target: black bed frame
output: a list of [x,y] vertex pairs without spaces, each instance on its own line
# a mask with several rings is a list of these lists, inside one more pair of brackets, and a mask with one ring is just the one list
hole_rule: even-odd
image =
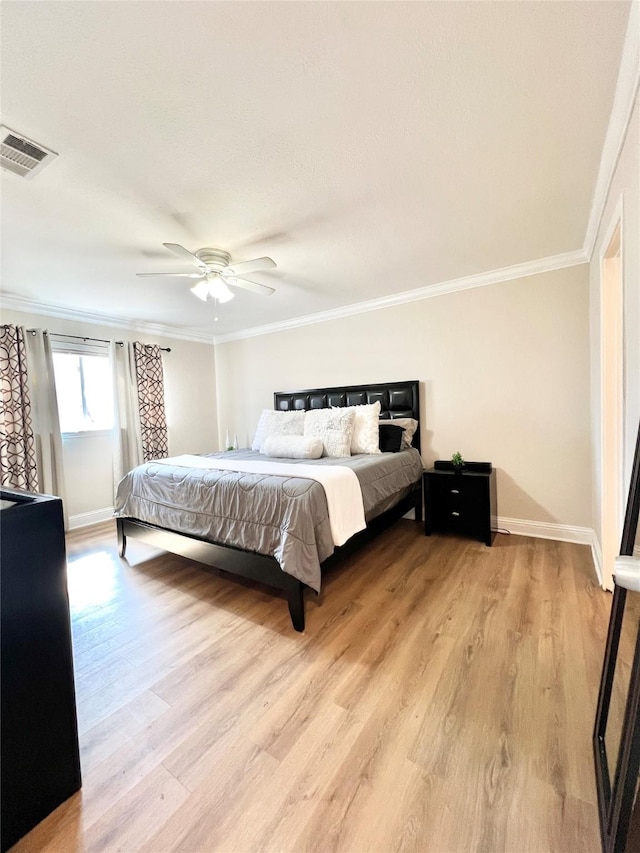
[[[127,538],[135,538],[160,549],[183,556],[208,566],[282,590],[286,593],[292,624],[296,631],[303,631],[305,626],[304,596],[305,584],[283,571],[275,558],[246,551],[230,546],[211,543],[195,537],[175,532],[130,518],[116,518],[119,556],[125,558]],[[274,397],[274,408],[280,411],[313,409],[374,403],[381,401],[381,418],[411,417],[420,420],[419,384],[418,380],[361,386],[346,386],[290,392],[275,392]],[[366,529],[355,535],[321,565],[326,567],[342,556],[352,552],[414,508],[417,521],[422,522],[422,485],[420,480],[398,504],[369,522]],[[413,446],[420,450],[420,428],[413,436]]]

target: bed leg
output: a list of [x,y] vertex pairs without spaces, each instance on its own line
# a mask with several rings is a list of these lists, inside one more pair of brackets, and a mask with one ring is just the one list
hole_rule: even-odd
[[288,601],[288,606],[293,626],[296,631],[300,632],[304,631],[305,625],[304,594],[304,585],[298,581],[295,585],[288,589],[287,593]]
[[415,511],[415,520],[421,523],[423,520],[423,508],[422,491],[420,491],[419,495],[416,496]]
[[120,557],[123,558],[125,557],[126,547],[126,536],[124,530],[123,522],[121,518],[117,518],[117,532],[118,552]]

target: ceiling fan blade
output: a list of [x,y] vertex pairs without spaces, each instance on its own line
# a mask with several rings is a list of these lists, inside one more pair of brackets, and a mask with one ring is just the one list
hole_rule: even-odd
[[223,279],[227,284],[247,290],[260,295],[267,296],[272,295],[276,289],[249,280],[232,277],[223,277]]
[[154,277],[163,276],[180,277],[197,278],[197,279],[205,277],[206,273],[204,271],[201,273],[170,273],[165,272],[159,273],[135,273],[139,277],[147,277],[151,276]]
[[275,263],[271,258],[263,257],[247,261],[231,264],[221,271],[223,275],[236,276],[258,271],[269,269],[276,267]]
[[193,264],[199,267],[203,272],[207,272],[209,269],[206,264],[195,255],[179,244],[169,243],[162,243],[166,248]]

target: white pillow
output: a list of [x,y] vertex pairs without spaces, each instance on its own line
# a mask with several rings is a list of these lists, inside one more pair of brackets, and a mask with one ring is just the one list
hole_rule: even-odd
[[306,459],[316,459],[321,457],[323,453],[323,441],[319,438],[294,435],[284,435],[280,436],[268,436],[265,440],[261,452],[270,457],[283,458]]
[[402,440],[401,449],[412,447],[412,438],[418,426],[418,420],[411,418],[393,418],[389,419],[384,419],[379,422],[384,423],[389,423],[401,426],[404,430]]
[[252,449],[261,452],[264,441],[268,436],[289,435],[296,435],[303,436],[305,411],[279,411],[264,409],[260,417],[252,445]]
[[354,414],[353,409],[339,408],[310,410],[306,412],[304,424],[304,436],[309,437],[316,437],[321,439],[324,447],[323,455],[328,457],[337,458],[351,456],[351,442],[353,430]]
[[379,431],[380,401],[371,404],[343,407],[343,410],[352,410],[354,414],[354,423],[351,444],[351,454],[380,454],[379,439]]

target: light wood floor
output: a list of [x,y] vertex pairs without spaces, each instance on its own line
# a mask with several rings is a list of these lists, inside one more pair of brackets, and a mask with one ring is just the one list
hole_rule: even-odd
[[424,538],[419,524],[404,520],[328,575],[321,599],[308,598],[306,633],[292,631],[285,601],[267,590],[208,572],[194,563],[129,542],[129,564],[118,557],[112,524],[70,535],[68,553],[84,788],[18,843],[12,851],[207,851],[365,851],[585,853],[600,851],[591,739],[611,596],[597,588],[588,547],[513,536],[498,536],[494,547],[447,537]]

